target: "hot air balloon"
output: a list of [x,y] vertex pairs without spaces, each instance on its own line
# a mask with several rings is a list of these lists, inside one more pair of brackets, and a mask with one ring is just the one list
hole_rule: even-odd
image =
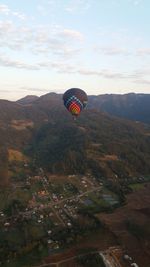
[[64,93],[63,98],[64,104],[67,109],[74,117],[74,118],[79,115],[82,110],[83,109],[85,108],[88,100],[87,94],[81,89],[77,88],[73,88],[69,89]]

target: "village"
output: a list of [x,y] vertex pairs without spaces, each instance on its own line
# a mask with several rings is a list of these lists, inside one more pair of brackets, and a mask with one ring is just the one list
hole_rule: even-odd
[[[0,234],[1,238],[1,256],[0,265],[4,266],[4,262],[9,267],[11,262],[20,255],[24,254],[26,250],[32,251],[36,246],[45,251],[49,255],[62,249],[67,245],[74,243],[74,236],[82,235],[84,228],[92,229],[93,224],[95,228],[95,220],[89,218],[90,223],[84,222],[78,224],[81,220],[82,210],[85,215],[89,210],[94,212],[99,206],[102,210],[114,208],[120,203],[117,195],[107,189],[104,184],[102,179],[96,179],[92,174],[82,175],[71,175],[59,177],[45,173],[43,169],[39,168],[37,171],[36,175],[25,175],[25,179],[15,183],[7,195],[7,201],[11,203],[5,208],[0,210],[0,225],[1,229]],[[125,265],[112,265],[113,260],[111,260],[110,251],[108,252],[100,252],[106,266],[110,267],[119,266],[138,266],[130,263]],[[78,232],[78,225],[80,227],[82,232]],[[28,165],[23,166],[27,169]],[[112,264],[108,264],[109,260]],[[6,251],[2,254],[4,250]]]
[[[30,242],[33,243],[33,247],[36,242],[40,243],[40,240],[44,239],[44,245],[46,242],[49,253],[55,250],[63,248],[63,241],[56,237],[58,229],[65,228],[70,230],[74,228],[74,222],[78,222],[79,210],[83,208],[87,209],[99,204],[98,202],[105,206],[114,205],[118,203],[117,196],[111,193],[103,190],[103,181],[98,181],[91,175],[86,176],[82,175],[68,175],[67,180],[66,177],[59,177],[59,179],[53,175],[49,175],[45,174],[43,169],[39,168],[36,175],[32,175],[25,174],[24,179],[16,182],[13,181],[12,188],[11,187],[5,196],[1,191],[1,202],[8,203],[4,208],[0,210],[0,224],[1,230],[0,234],[4,243],[1,242],[1,251],[6,250],[6,256],[2,255],[1,261],[5,260],[9,262],[12,257],[16,257],[19,251],[23,251],[25,246]],[[69,236],[66,242],[71,242],[71,237]],[[24,168],[27,169],[29,165],[25,164]]]

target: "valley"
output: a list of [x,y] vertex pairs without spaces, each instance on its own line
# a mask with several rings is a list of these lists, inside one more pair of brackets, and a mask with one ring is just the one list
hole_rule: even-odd
[[[150,234],[149,223],[150,159],[150,141],[149,137],[150,129],[149,124],[116,117],[97,109],[87,108],[75,122],[63,107],[60,95],[51,93],[39,98],[34,98],[34,102],[19,102],[0,101],[0,188],[0,263],[2,267],[57,266],[62,267],[103,266],[102,258],[114,264],[118,264],[122,267],[130,267],[135,263],[140,267],[149,267],[149,238]],[[128,257],[133,259],[128,261]]]
[[[136,251],[121,239],[125,232],[128,237],[128,230],[125,230],[125,226],[118,226],[115,221],[118,215],[119,210],[125,209],[124,216],[120,215],[124,224],[130,213],[125,210],[129,206],[127,197],[127,203],[122,203],[119,195],[113,191],[107,183],[104,177],[95,178],[92,174],[80,175],[75,174],[69,175],[52,175],[45,171],[41,167],[36,169],[36,173],[33,174],[24,158],[22,162],[16,163],[16,167],[11,167],[11,172],[16,173],[17,163],[22,174],[22,178],[18,180],[18,177],[12,176],[12,185],[5,191],[0,191],[0,229],[1,243],[0,247],[1,253],[1,265],[9,267],[14,266],[19,266],[24,262],[23,266],[44,264],[49,264],[52,262],[73,262],[71,258],[78,259],[80,255],[88,254],[95,251],[104,251],[111,247],[120,245],[121,255],[123,255],[123,251],[127,250],[131,253],[136,255]],[[148,182],[148,177],[143,177],[127,184],[134,190],[130,197],[139,195],[140,191],[144,190]],[[149,198],[143,204],[144,207],[148,206]],[[34,261],[34,253],[39,256]],[[132,209],[134,210],[136,205],[132,200],[133,205]],[[126,266],[125,264],[120,266]]]

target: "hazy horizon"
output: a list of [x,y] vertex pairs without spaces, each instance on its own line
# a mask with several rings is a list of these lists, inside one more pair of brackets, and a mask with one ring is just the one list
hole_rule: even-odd
[[[46,93],[46,92],[43,94],[37,95],[39,94],[30,94],[24,95],[21,97],[14,99],[15,100],[4,98],[0,98],[0,100],[5,100],[15,102],[21,99],[32,96],[42,97],[43,96],[50,93],[54,93],[58,94],[63,95],[63,93],[60,93],[53,91],[49,92]],[[150,95],[150,93],[142,93],[144,92],[140,93],[140,92],[138,93],[132,92],[129,92],[125,93],[111,93],[95,94],[88,94],[88,96],[95,96],[110,95],[122,95],[135,94],[142,95],[140,94],[145,95]]]

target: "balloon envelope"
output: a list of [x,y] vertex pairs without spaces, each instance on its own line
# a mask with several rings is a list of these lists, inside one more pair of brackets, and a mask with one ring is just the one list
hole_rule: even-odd
[[87,103],[88,99],[87,95],[82,89],[76,88],[72,88],[70,89],[69,89],[64,93],[63,98],[64,104],[67,109],[72,115],[77,116],[79,115],[82,110],[83,109],[84,109]]

